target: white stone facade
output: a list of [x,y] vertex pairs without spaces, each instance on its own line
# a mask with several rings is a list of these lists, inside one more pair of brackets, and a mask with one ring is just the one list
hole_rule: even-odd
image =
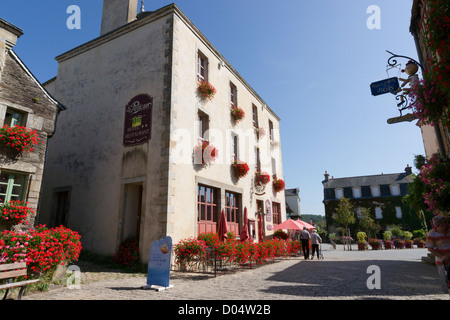
[[[113,255],[121,241],[131,236],[139,236],[141,259],[146,262],[152,241],[170,235],[174,242],[198,235],[198,185],[214,188],[216,195],[216,211],[225,208],[227,191],[238,197],[238,223],[241,227],[244,207],[248,209],[248,218],[255,221],[253,227],[256,235],[258,230],[257,203],[276,205],[284,221],[285,213],[284,191],[276,193],[272,190],[272,175],[283,178],[279,125],[280,120],[275,114],[176,6],[172,4],[156,11],[142,15],[138,19],[58,57],[59,67],[57,77],[45,87],[68,108],[58,119],[57,134],[51,142],[40,213],[42,222],[54,223],[57,215],[57,201],[63,192],[67,197],[64,222],[71,228],[80,232],[84,248],[102,254]],[[141,93],[153,97],[151,137],[148,142],[132,146],[123,146],[125,107],[131,99]],[[194,165],[193,149],[199,142],[199,113],[207,116],[209,130],[206,137],[219,151],[219,156],[211,166]],[[197,65],[199,52],[208,59],[208,80],[218,90],[212,102],[198,95]],[[234,136],[238,136],[239,158],[250,164],[250,172],[243,179],[236,179],[231,169]],[[255,148],[259,148],[261,169],[269,173],[271,181],[263,192],[254,188]],[[245,119],[237,124],[230,117],[230,82],[237,87],[237,103],[246,113]],[[259,140],[256,136],[252,120],[252,106],[257,108],[259,127],[266,129],[267,135]],[[273,232],[273,216],[264,215],[264,234],[269,237]],[[273,126],[273,140],[269,134],[269,119]]]

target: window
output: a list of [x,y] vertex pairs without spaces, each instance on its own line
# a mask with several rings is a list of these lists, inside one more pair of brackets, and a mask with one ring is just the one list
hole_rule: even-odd
[[397,207],[399,206],[395,207],[396,213],[396,217],[399,219],[403,218],[402,217],[402,212],[401,207]]
[[258,114],[257,107],[254,105],[252,105],[253,124],[254,127],[257,128],[259,127],[258,122]]
[[238,135],[237,135],[234,133],[232,133],[231,140],[231,148],[232,160],[238,160],[239,158],[239,142]]
[[391,194],[394,196],[399,196],[400,194],[400,189],[398,185],[393,185],[389,186],[391,187]]
[[280,203],[272,202],[272,208],[273,224],[276,225],[280,224],[281,222],[281,208]]
[[271,159],[272,169],[272,174],[275,179],[277,172],[276,162],[276,159],[272,157]]
[[342,197],[343,197],[343,189],[339,188],[340,189],[336,189],[336,198],[339,199]]
[[198,81],[208,81],[208,60],[204,54],[202,54],[199,50],[198,54],[197,69],[197,77]]
[[22,112],[9,108],[8,108],[5,115],[4,125],[8,125],[9,127],[20,126],[24,126],[25,122],[26,114]]
[[269,122],[269,133],[270,141],[274,141],[274,132],[273,123],[270,119]]
[[226,199],[225,208],[225,212],[227,221],[228,231],[232,232],[236,235],[239,235],[240,209],[240,195],[232,192],[226,191],[225,193]]
[[200,138],[205,141],[208,141],[209,139],[208,133],[209,129],[209,116],[205,113],[201,111],[198,111],[198,130],[199,138]]
[[18,200],[22,201],[23,199],[24,192],[26,180],[26,175],[18,174],[14,173],[10,173],[2,171],[0,175],[0,202],[7,203],[12,200]]
[[232,83],[230,81],[230,101],[231,107],[236,106],[237,106],[237,90],[236,86]]
[[259,171],[261,170],[260,156],[260,152],[259,148],[255,148],[255,162],[256,170]]
[[361,196],[361,191],[359,187],[355,187],[354,189],[353,187],[353,197],[356,198],[360,198]]
[[216,232],[216,226],[218,215],[218,202],[220,191],[214,188],[202,185],[198,185],[197,203],[198,207],[198,234],[208,232]]
[[371,188],[371,192],[373,197],[379,197],[380,195],[380,190],[378,186],[372,186]]
[[381,219],[383,218],[382,213],[382,211],[381,207],[375,207],[375,218],[377,219]]

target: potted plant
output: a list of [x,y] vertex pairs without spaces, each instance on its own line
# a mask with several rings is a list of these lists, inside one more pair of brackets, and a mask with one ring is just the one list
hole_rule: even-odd
[[369,243],[373,250],[380,250],[382,245],[382,244],[381,240],[373,238],[369,240]]
[[418,248],[425,248],[426,242],[423,240],[419,239],[415,239],[414,242],[414,243],[417,247]]
[[358,232],[357,235],[357,240],[358,250],[360,251],[364,251],[368,249],[368,244],[367,246],[366,238],[367,236],[365,232]]
[[383,234],[383,242],[385,249],[392,249],[393,245],[391,238],[392,237],[392,233],[389,231],[385,231]]
[[412,234],[411,232],[407,231],[405,231],[404,234],[404,239],[405,247],[408,248],[413,248],[413,244],[414,244],[413,240],[411,240],[413,235]]
[[256,170],[255,177],[255,184],[257,185],[261,184],[264,185],[270,182],[270,176],[267,172],[257,171]]
[[235,159],[232,165],[234,172],[237,178],[242,178],[246,176],[249,170],[249,166],[247,163],[238,161]]
[[260,139],[264,137],[266,133],[265,129],[262,127],[258,128],[255,128],[255,129],[258,139]]
[[[34,214],[34,210],[26,205],[26,203],[19,201],[13,200],[8,203],[0,203],[0,232],[5,230],[9,230],[15,225],[19,224],[24,223],[28,216]],[[28,221],[26,221],[26,225],[28,225]]]
[[210,101],[213,100],[214,97],[216,93],[216,89],[207,81],[201,81],[199,84],[198,89],[201,96],[210,100]]
[[197,164],[210,164],[215,161],[218,156],[218,150],[213,145],[206,141],[204,141],[199,145],[197,145],[194,149],[194,163]]
[[245,117],[245,113],[243,109],[235,105],[231,107],[231,114],[236,123],[237,123],[244,119]]
[[20,152],[32,152],[40,139],[38,135],[36,130],[27,129],[26,127],[19,126],[9,127],[8,125],[4,125],[0,130],[0,138],[4,143],[7,146],[16,150]]
[[405,241],[401,239],[396,238],[395,240],[394,238],[394,247],[397,249],[403,249],[405,246]]
[[283,190],[284,190],[285,186],[285,182],[281,179],[277,179],[275,178],[273,182],[273,187],[275,192],[279,192]]

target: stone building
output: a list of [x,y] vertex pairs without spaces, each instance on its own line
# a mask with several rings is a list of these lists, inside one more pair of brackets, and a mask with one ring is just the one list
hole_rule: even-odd
[[[9,140],[0,139],[0,202],[8,202],[12,200],[26,201],[34,210],[38,208],[48,140],[55,133],[55,124],[57,115],[64,107],[49,95],[13,50],[19,37],[23,34],[22,30],[8,22],[0,18],[0,127],[16,128],[25,127],[27,131],[36,131],[36,135],[40,140],[33,150],[20,151],[7,145]],[[30,217],[31,226],[34,221],[34,217]]]
[[[141,12],[137,15],[137,0],[104,0],[101,36],[56,57],[59,64],[57,76],[44,84],[49,91],[66,105],[67,109],[58,120],[58,134],[51,142],[41,211],[41,221],[51,224],[62,223],[82,234],[84,249],[111,256],[122,241],[130,237],[139,238],[141,259],[146,262],[152,241],[169,235],[175,243],[203,232],[216,230],[220,212],[225,209],[229,229],[238,236],[243,224],[243,211],[247,207],[249,232],[257,240],[261,230],[261,237],[270,237],[274,225],[284,220],[285,206],[284,191],[274,192],[271,179],[283,177],[278,117],[264,101],[183,13],[176,5],[172,4],[151,12]],[[206,166],[197,160],[193,150],[204,141],[218,149],[215,161]],[[249,163],[250,170],[245,177],[238,179],[233,172],[232,165],[234,158]],[[202,81],[207,81],[215,87],[216,93],[212,100],[201,97],[198,87]],[[254,182],[256,167],[270,175],[271,182],[264,187]],[[242,108],[246,116],[242,121],[235,122],[230,114],[233,104]]]
[[368,208],[373,219],[384,231],[388,225],[401,225],[408,229],[416,230],[421,228],[421,222],[414,211],[407,205],[403,203],[403,197],[408,193],[408,185],[413,182],[412,168],[407,166],[404,172],[397,173],[337,178],[332,177],[325,171],[325,178],[322,182],[324,190],[324,198],[325,214],[327,222],[327,228],[330,233],[335,232],[337,227],[333,221],[333,217],[341,197],[348,198],[356,214],[357,222],[354,227],[358,225],[358,219],[361,208]]

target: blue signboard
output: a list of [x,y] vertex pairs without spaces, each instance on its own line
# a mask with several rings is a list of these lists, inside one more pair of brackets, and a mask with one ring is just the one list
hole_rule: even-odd
[[397,77],[394,77],[375,82],[370,85],[372,95],[375,96],[387,93],[390,93],[395,94],[395,93],[399,88],[399,82]]
[[167,237],[158,241],[154,241],[151,246],[150,253],[148,268],[147,282],[147,286],[157,286],[167,288],[171,287],[169,286],[170,279],[170,269],[172,246],[172,237]]

